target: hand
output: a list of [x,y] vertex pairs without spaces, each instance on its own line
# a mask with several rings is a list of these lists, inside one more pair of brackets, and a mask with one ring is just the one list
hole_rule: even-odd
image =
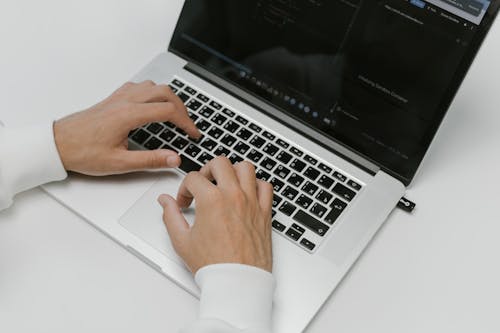
[[[163,195],[158,199],[164,210],[163,218],[169,233],[174,248],[194,275],[202,267],[213,264],[226,263],[236,263],[254,266],[272,272],[271,217],[273,193],[272,185],[256,179],[254,166],[246,161],[233,166],[227,158],[220,157],[206,164],[199,172],[192,172],[186,177],[181,185],[176,201],[171,196]],[[194,226],[190,227],[184,218],[180,209],[189,207],[194,198],[196,205],[196,214]],[[212,184],[213,179],[218,185]]]
[[66,170],[94,176],[98,176],[124,173],[146,169],[167,168],[174,168],[180,165],[180,157],[174,152],[166,150],[146,151],[128,151],[128,135],[130,131],[151,122],[164,122],[169,121],[186,131],[192,138],[198,138],[202,135],[189,117],[186,107],[167,85],[157,85],[150,80],[139,84],[127,83],[102,102],[87,110],[69,116],[56,122],[54,126],[54,133],[56,144],[64,166]]

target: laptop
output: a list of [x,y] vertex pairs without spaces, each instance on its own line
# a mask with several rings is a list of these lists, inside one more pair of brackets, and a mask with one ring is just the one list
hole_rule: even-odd
[[[197,170],[216,156],[226,155],[233,163],[248,160],[256,166],[257,177],[272,183],[275,189],[272,219],[274,259],[274,272],[277,282],[273,311],[273,332],[286,333],[303,331],[349,270],[391,213],[412,181],[451,103],[499,9],[500,1],[474,0],[391,0],[369,1],[357,0],[229,1],[187,0],[184,5],[167,51],[154,58],[133,80],[137,81],[152,80],[159,84],[168,84],[187,106],[190,116],[203,133],[203,139],[194,141],[171,123],[151,123],[132,132],[129,140],[131,149],[169,149],[177,151],[183,159],[179,170],[166,170],[97,179],[73,174],[66,182],[44,186],[47,192],[146,263],[193,295],[200,295],[191,275],[173,249],[161,218],[162,212],[155,199],[162,193],[175,195],[185,174]],[[193,208],[184,211],[188,221],[194,221]]]

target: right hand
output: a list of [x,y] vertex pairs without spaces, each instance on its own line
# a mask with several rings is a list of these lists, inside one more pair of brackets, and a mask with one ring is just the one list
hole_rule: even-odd
[[[198,172],[193,172],[187,175],[182,183],[176,200],[168,195],[161,195],[158,200],[165,210],[163,218],[175,249],[194,275],[201,268],[212,264],[235,263],[253,266],[272,272],[271,216],[273,195],[273,187],[268,183],[256,179],[254,166],[248,162],[239,163],[233,166],[227,158],[221,156],[211,161]],[[196,215],[194,225],[190,228],[180,209],[189,207],[194,199],[196,204]],[[217,185],[213,184],[214,179]]]

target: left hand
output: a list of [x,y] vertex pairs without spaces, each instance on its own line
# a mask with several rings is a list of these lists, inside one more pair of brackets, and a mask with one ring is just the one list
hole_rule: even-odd
[[150,80],[139,84],[127,83],[102,102],[87,110],[69,116],[56,122],[54,126],[54,134],[56,143],[61,159],[66,170],[94,176],[100,176],[125,173],[147,169],[168,168],[174,168],[180,165],[180,158],[175,152],[167,150],[145,151],[128,151],[128,135],[130,131],[151,122],[165,122],[170,121],[194,138],[198,138],[202,135],[189,117],[186,107],[167,85],[157,85]]

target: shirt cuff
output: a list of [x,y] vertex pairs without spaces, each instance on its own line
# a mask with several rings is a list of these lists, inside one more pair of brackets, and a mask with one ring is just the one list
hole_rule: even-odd
[[255,267],[236,264],[218,264],[204,267],[197,272],[195,279],[201,290],[200,309],[200,319],[217,319],[225,322],[239,329],[260,329],[267,332],[271,327],[272,304],[275,286],[275,281],[271,273]]
[[1,132],[1,145],[0,149],[1,167],[1,173],[0,178],[4,180],[4,185],[13,196],[18,193],[46,183],[65,179],[67,175],[61,160],[56,146],[53,129],[53,122],[49,122],[27,127],[15,128],[4,128]]

